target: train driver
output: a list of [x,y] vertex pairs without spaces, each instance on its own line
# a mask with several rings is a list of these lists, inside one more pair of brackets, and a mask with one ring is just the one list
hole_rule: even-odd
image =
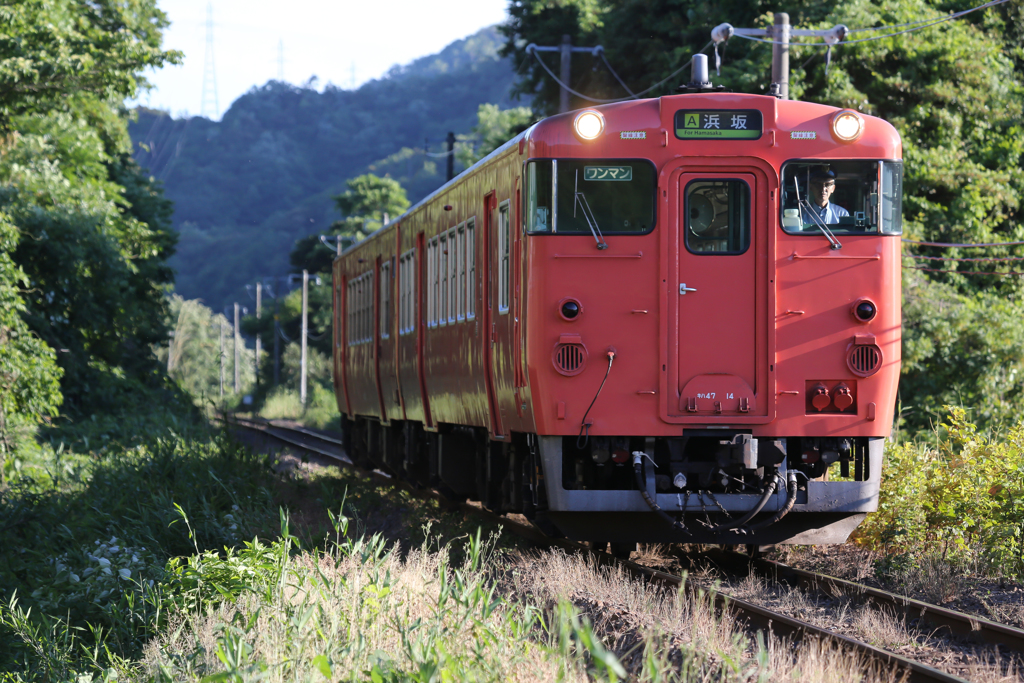
[[849,216],[849,212],[844,208],[830,202],[830,198],[835,189],[836,183],[836,175],[830,170],[817,170],[810,176],[809,187],[810,202],[802,209],[802,219],[805,227],[815,225],[815,221],[808,213],[814,210],[821,222],[825,224],[838,224],[839,218]]

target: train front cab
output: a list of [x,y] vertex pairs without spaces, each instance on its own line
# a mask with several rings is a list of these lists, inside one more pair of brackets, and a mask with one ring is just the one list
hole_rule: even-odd
[[[695,94],[602,109],[602,136],[590,141],[564,134],[571,116],[550,118],[531,131],[525,175],[524,222],[529,268],[527,349],[544,481],[546,517],[571,538],[617,542],[841,543],[877,504],[885,439],[892,421],[900,358],[900,141],[894,129],[882,120],[854,115],[861,128],[853,141],[836,139],[834,107],[755,96]],[[720,125],[741,114],[758,129],[743,138],[685,137],[711,118]],[[815,220],[811,202],[821,177],[835,181],[832,206],[845,206],[847,216]],[[650,165],[651,216],[630,183],[642,182]]]

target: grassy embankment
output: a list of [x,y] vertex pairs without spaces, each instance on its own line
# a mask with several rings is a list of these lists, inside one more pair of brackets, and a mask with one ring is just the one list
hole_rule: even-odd
[[716,616],[706,600],[657,591],[574,557],[534,555],[484,529],[483,540],[475,522],[399,491],[382,490],[335,468],[306,465],[292,457],[288,468],[199,423],[166,415],[140,424],[118,421],[89,423],[22,450],[7,487],[0,492],[0,668],[2,681],[99,680],[571,680],[616,679],[628,673],[643,681],[731,678],[739,680],[845,680],[858,678],[859,663],[813,644],[796,649],[740,631],[728,617]]

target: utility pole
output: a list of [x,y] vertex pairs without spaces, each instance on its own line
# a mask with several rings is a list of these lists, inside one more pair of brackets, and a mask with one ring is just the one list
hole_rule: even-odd
[[309,276],[308,271],[304,269],[302,273],[302,309],[301,332],[300,386],[300,402],[305,408],[307,393],[307,343],[308,321],[308,288]]
[[220,372],[219,395],[222,400],[224,396],[225,370],[225,360],[224,337],[224,322],[220,321]]
[[[260,360],[262,348],[261,338],[261,334],[257,332],[255,343],[255,359],[254,363],[255,373],[255,381],[257,389],[259,388],[260,372]],[[262,282],[258,281],[256,285],[256,317],[258,326],[261,318],[262,304]]]
[[168,354],[167,367],[167,371],[168,377],[173,369],[172,360],[174,349],[174,343],[175,331],[173,329],[169,333]]
[[240,394],[240,333],[239,329],[240,311],[240,306],[236,301],[234,304],[234,390],[235,394]]
[[826,65],[830,59],[831,48],[844,40],[849,30],[844,24],[837,25],[830,29],[817,30],[795,29],[790,26],[788,13],[775,11],[773,26],[768,29],[756,29],[734,28],[731,24],[723,23],[713,29],[711,35],[715,45],[716,63],[718,58],[718,46],[734,35],[741,35],[753,37],[768,37],[772,43],[772,81],[769,93],[781,99],[789,99],[789,50],[791,36],[806,36],[822,38],[827,46]]
[[773,57],[772,66],[772,84],[778,84],[780,99],[789,99],[789,49],[791,29],[788,12],[775,12],[772,36],[774,40],[772,53]]
[[531,43],[526,48],[526,54],[530,55],[536,52],[558,52],[560,56],[560,86],[559,113],[564,113],[570,111],[570,94],[568,89],[571,77],[571,56],[573,52],[590,53],[595,58],[603,52],[603,47],[599,45],[593,48],[585,47],[574,47],[571,42],[571,36],[564,33],[560,46],[541,46]]
[[570,85],[571,73],[571,63],[572,49],[571,36],[567,34],[563,34],[560,49],[560,78],[563,84],[560,88],[559,113],[564,113],[570,111],[570,94],[565,86]]
[[447,181],[451,181],[454,177],[454,146],[456,139],[454,132],[449,132],[446,139],[447,147]]

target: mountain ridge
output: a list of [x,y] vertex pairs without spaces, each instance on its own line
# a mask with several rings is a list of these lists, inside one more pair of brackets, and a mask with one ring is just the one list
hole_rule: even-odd
[[295,239],[324,230],[339,216],[330,197],[344,190],[346,180],[367,171],[391,175],[404,184],[413,203],[443,183],[443,167],[423,152],[440,152],[447,132],[468,133],[475,124],[477,109],[482,102],[512,106],[509,93],[514,75],[510,63],[497,54],[503,39],[493,26],[446,46],[442,51],[390,69],[385,76],[348,91],[329,84],[320,92],[311,87],[313,79],[301,87],[273,81],[252,89],[236,100],[218,122],[199,117],[176,119],[166,112],[141,109],[130,128],[136,160],[164,185],[166,194],[175,204],[174,226],[181,232],[178,252],[170,263],[177,271],[176,291],[187,298],[202,298],[214,308],[248,300],[244,287],[262,277],[288,273],[287,255]]

